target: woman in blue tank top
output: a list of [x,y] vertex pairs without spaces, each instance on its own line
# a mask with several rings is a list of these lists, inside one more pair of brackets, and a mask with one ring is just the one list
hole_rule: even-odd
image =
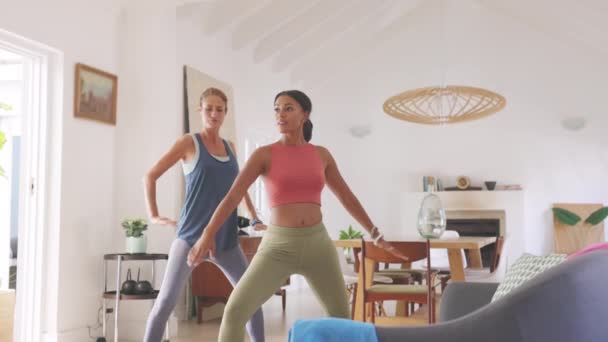
[[[144,342],[160,342],[165,325],[176,303],[178,296],[193,268],[187,264],[187,255],[193,244],[198,240],[216,208],[228,192],[239,172],[234,146],[220,137],[219,132],[227,111],[227,97],[220,89],[210,88],[202,93],[200,100],[203,129],[200,133],[188,134],[179,139],[171,148],[150,170],[144,178],[146,201],[151,223],[169,226],[177,228],[177,236],[171,246],[167,266],[158,297],[148,318]],[[212,258],[234,287],[244,273],[248,263],[238,243],[237,228],[237,214],[235,210],[223,224],[215,238],[217,248]],[[178,221],[159,215],[156,200],[156,180],[178,161],[182,162],[183,171],[186,178],[186,194],[180,217]],[[264,341],[264,328],[262,311],[259,309],[246,326],[252,341]],[[244,199],[256,229],[266,229],[258,218],[249,196],[245,195]]]

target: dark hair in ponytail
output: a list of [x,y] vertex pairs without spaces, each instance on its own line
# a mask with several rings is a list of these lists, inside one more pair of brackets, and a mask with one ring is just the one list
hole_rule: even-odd
[[309,143],[312,137],[313,125],[310,119],[308,119],[304,122],[303,127],[303,131],[304,139]]
[[[278,93],[275,97],[275,102],[281,96],[288,96],[294,99],[302,108],[304,112],[311,113],[312,109],[312,103],[310,99],[304,92],[297,90],[288,90]],[[307,119],[304,123],[303,128],[303,132],[304,138],[308,143],[312,137],[313,125],[310,119]]]

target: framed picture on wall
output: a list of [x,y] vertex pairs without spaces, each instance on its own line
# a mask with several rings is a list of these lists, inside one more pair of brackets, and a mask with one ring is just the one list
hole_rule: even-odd
[[116,121],[117,89],[117,76],[107,72],[79,63],[77,63],[75,73],[75,92],[74,115],[76,117],[94,120],[113,125],[115,125]]

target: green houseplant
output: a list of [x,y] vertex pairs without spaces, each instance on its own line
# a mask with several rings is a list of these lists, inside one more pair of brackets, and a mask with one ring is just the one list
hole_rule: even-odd
[[[571,226],[575,226],[581,221],[581,217],[575,213],[563,208],[555,207],[552,210],[556,218],[561,222],[567,225]],[[603,207],[592,212],[585,220],[584,223],[588,224],[591,226],[595,226],[602,222],[608,215],[608,207]]]
[[[339,235],[339,239],[342,240],[359,239],[363,237],[363,233],[361,231],[355,230],[354,230],[350,224],[347,230],[340,230]],[[353,248],[348,247],[343,250],[347,263],[354,263],[354,255],[352,249]]]
[[146,231],[148,226],[147,222],[143,219],[124,219],[121,224],[125,230],[126,238],[126,247],[127,253],[146,253],[147,243],[146,237],[143,232]]

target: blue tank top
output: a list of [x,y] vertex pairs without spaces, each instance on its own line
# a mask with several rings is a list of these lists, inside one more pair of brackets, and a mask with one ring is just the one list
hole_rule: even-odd
[[[216,159],[207,151],[199,133],[193,135],[196,151],[195,156],[190,165],[184,163],[184,171],[186,178],[186,189],[185,200],[177,226],[177,237],[186,241],[192,246],[198,240],[219,204],[227,194],[239,172],[238,162],[225,140],[223,142],[229,157],[229,161],[221,161]],[[221,226],[216,235],[216,249],[221,250],[233,249],[237,244],[237,213],[236,209]]]

